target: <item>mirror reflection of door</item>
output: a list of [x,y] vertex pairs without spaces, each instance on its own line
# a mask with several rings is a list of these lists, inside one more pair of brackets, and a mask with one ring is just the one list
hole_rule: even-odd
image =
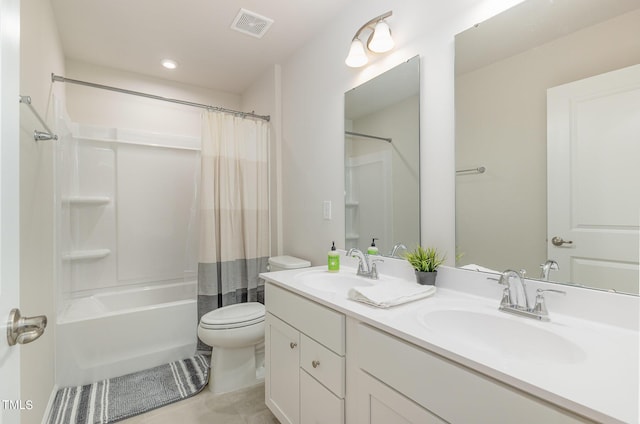
[[[547,89],[559,86],[639,64],[640,1],[565,0],[555,2],[526,0],[512,8],[456,36],[456,170],[485,167],[485,173],[459,173],[456,177],[456,244],[459,266],[481,265],[499,272],[506,269],[525,269],[529,278],[545,278],[543,264],[548,260],[557,260],[558,253],[575,251],[566,244],[556,249],[550,243],[554,235],[575,242],[572,236],[559,231],[549,231],[547,220]],[[637,241],[631,249],[622,248],[625,254],[617,259],[617,270],[594,264],[569,272],[570,267],[561,265],[559,270],[549,270],[547,277],[553,281],[603,289],[630,290],[626,284],[610,284],[635,263],[628,258],[638,247]],[[607,190],[603,189],[609,178],[628,168],[628,156],[614,166],[614,155],[620,148],[612,146],[606,153],[612,172],[573,173],[574,182],[583,188],[595,183],[609,198],[619,193],[619,182],[612,181]],[[626,202],[624,214],[632,214],[637,224],[639,209],[628,200],[638,192],[638,188],[614,201]],[[608,114],[592,113],[589,131],[600,131],[598,120]],[[630,219],[625,217],[618,232],[629,231]],[[630,293],[638,293],[638,277]],[[595,146],[598,155],[605,156],[600,146]],[[594,216],[581,216],[583,220],[593,221]],[[607,268],[606,278],[597,274]],[[610,255],[619,248],[607,248]],[[601,163],[595,170],[603,171]],[[594,235],[600,232],[589,230]]]
[[562,281],[578,281],[584,284],[638,295],[639,270],[638,265],[639,252],[640,168],[637,163],[640,158],[640,64],[551,88],[547,91],[548,233],[548,257],[559,263],[559,269],[550,275]]

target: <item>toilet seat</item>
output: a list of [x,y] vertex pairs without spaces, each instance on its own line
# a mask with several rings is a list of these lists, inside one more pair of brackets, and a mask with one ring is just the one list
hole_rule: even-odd
[[209,330],[220,330],[238,328],[254,325],[264,321],[265,317],[265,309],[263,304],[256,302],[250,302],[226,306],[212,311],[202,316],[200,323],[200,327]]

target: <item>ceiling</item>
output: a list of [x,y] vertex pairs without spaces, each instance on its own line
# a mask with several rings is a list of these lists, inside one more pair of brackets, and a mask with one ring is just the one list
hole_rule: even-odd
[[[281,63],[317,33],[352,0],[271,0],[267,2],[258,0],[232,1],[228,0],[51,0],[66,59],[74,60],[200,86],[231,93],[241,94],[271,65]],[[231,29],[231,25],[241,8],[274,20],[266,34],[260,39]],[[174,70],[163,69],[160,62],[166,58],[175,60],[180,66]],[[346,39],[344,48],[346,53],[348,48]]]

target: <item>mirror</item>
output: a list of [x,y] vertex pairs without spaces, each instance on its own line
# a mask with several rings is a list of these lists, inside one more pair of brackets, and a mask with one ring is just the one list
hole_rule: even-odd
[[[420,242],[419,137],[419,79],[419,56],[404,63],[349,91],[345,95],[345,249],[354,247],[366,252],[374,237],[380,255],[390,255],[395,245],[401,243],[410,249]],[[404,253],[402,248],[396,255]]]
[[[638,249],[640,174],[638,170],[640,121],[640,4],[633,0],[562,0],[550,1],[528,0],[456,36],[456,233],[457,265],[469,269],[488,269],[500,272],[507,269],[524,269],[529,277],[627,293],[638,294]],[[559,270],[549,268],[547,278],[543,277],[540,265],[549,259],[558,260]],[[600,253],[583,253],[590,242]],[[610,85],[595,91],[591,87],[603,81]],[[559,220],[568,228],[558,227]],[[597,237],[594,243],[587,237]]]

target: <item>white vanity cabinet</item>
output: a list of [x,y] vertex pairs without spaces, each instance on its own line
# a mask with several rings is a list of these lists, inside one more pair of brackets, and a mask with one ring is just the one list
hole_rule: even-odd
[[369,424],[389,422],[400,423],[503,423],[509,417],[510,422],[567,424],[593,422],[506,385],[363,323],[348,327],[355,328],[355,349],[357,372],[357,389],[351,392],[357,399],[357,422]]
[[327,424],[344,424],[345,372],[345,315],[269,283],[265,289],[266,324],[265,345],[265,363],[266,371],[265,382],[266,404],[281,423],[302,424],[312,423]]

